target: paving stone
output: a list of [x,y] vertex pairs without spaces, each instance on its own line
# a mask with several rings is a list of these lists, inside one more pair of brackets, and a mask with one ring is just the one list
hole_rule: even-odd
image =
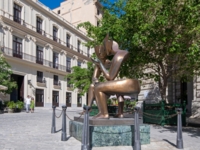
[[[51,134],[51,129],[52,109],[42,108],[37,108],[36,106],[35,113],[25,113],[25,112],[9,114],[8,113],[0,114],[0,150],[55,150],[59,149],[64,150],[81,150],[81,143],[72,137],[71,137],[66,141],[61,141],[61,131],[55,134]],[[162,126],[151,125],[150,133],[151,135],[151,143],[147,145],[142,145],[142,150],[176,150],[176,126],[168,126],[160,127]],[[184,150],[198,150],[200,146],[200,128],[183,127],[183,134]],[[95,147],[91,150],[133,150],[132,146],[116,146],[114,147]],[[71,119],[75,116],[79,116],[79,113],[83,111],[79,109],[73,110],[71,107],[67,113]],[[58,118],[60,119],[56,119],[56,130],[61,129],[62,123],[62,117]],[[67,117],[67,135],[69,138],[69,120]],[[57,115],[61,114],[58,110]]]

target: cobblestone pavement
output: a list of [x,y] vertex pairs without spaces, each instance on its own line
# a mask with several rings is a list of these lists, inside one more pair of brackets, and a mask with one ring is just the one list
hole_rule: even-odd
[[[25,112],[9,114],[9,113],[0,114],[0,150],[52,150],[56,149],[65,150],[81,150],[81,143],[72,137],[71,137],[66,141],[61,141],[61,132],[56,133],[51,135],[51,128],[52,110],[45,108],[36,108],[35,113],[25,113]],[[175,150],[176,138],[176,127],[167,126],[163,127],[151,125],[151,144],[146,145],[142,145],[142,150]],[[184,150],[200,150],[200,128],[195,128],[187,127],[183,129]],[[116,147],[96,147],[92,150],[133,150],[132,146],[120,146]],[[81,110],[79,109],[73,110],[73,112],[69,109],[67,113],[71,119],[74,116],[79,116],[78,111],[80,114]],[[61,125],[62,117],[56,119],[56,130],[61,129]],[[60,111],[57,110],[55,114],[59,117]],[[67,129],[68,132],[68,126]]]

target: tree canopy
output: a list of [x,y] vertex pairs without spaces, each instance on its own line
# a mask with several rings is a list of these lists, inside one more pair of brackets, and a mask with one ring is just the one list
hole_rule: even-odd
[[13,88],[16,88],[17,86],[17,85],[15,81],[12,81],[11,77],[12,71],[10,66],[6,61],[2,54],[0,52],[0,85],[6,86],[8,89],[4,91],[5,90],[0,91],[0,92],[4,93],[8,93],[8,95],[11,91],[12,93]]
[[93,46],[101,43],[108,32],[110,37],[119,43],[121,49],[128,50],[130,54],[130,57],[123,66],[120,73],[121,76],[125,76],[131,78],[153,79],[157,82],[159,82],[159,87],[162,98],[165,100],[167,83],[170,78],[183,79],[188,79],[188,78],[199,74],[200,62],[200,4],[198,0],[145,0],[116,0],[116,2],[112,3],[108,0],[102,0],[104,6],[103,10],[104,14],[99,27],[95,27],[91,23],[87,22],[80,24],[79,27],[84,27],[87,31],[87,35],[94,40],[86,44]]

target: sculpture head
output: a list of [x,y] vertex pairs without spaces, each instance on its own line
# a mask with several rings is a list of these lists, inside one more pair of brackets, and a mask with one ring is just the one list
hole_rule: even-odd
[[101,45],[99,46],[95,46],[95,52],[99,60],[100,58],[101,62],[103,59],[105,61],[107,57],[107,54],[105,48]]

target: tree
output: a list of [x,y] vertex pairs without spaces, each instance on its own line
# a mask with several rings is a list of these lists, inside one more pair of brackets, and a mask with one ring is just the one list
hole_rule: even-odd
[[12,71],[10,66],[6,61],[2,54],[0,54],[0,85],[6,86],[8,89],[4,91],[5,90],[0,91],[1,92],[6,94],[7,92],[8,94],[11,93],[14,88],[17,88],[17,86],[16,82],[11,79],[11,77]]
[[105,7],[104,10],[104,16],[100,23],[100,27],[95,27],[88,22],[80,24],[79,27],[84,27],[87,31],[88,36],[95,39],[87,44],[93,46],[102,42],[103,38],[109,33],[113,40],[117,41],[122,49],[128,50],[130,54],[130,58],[122,68],[120,75],[132,78],[151,79],[159,83],[159,88],[162,99],[166,100],[166,94],[167,84],[170,78],[186,80],[195,75],[199,75],[200,61],[200,20],[199,16],[200,12],[200,4],[198,0],[153,0],[155,1],[147,0],[118,0],[114,3],[112,3],[108,0],[102,0]]
[[79,88],[81,92],[79,93],[82,95],[87,92],[92,81],[92,77],[94,69],[93,64],[90,62],[87,63],[88,67],[89,68],[82,68],[78,66],[76,66],[72,67],[72,73],[67,75],[66,78],[69,78],[69,84],[73,84],[73,90]]

